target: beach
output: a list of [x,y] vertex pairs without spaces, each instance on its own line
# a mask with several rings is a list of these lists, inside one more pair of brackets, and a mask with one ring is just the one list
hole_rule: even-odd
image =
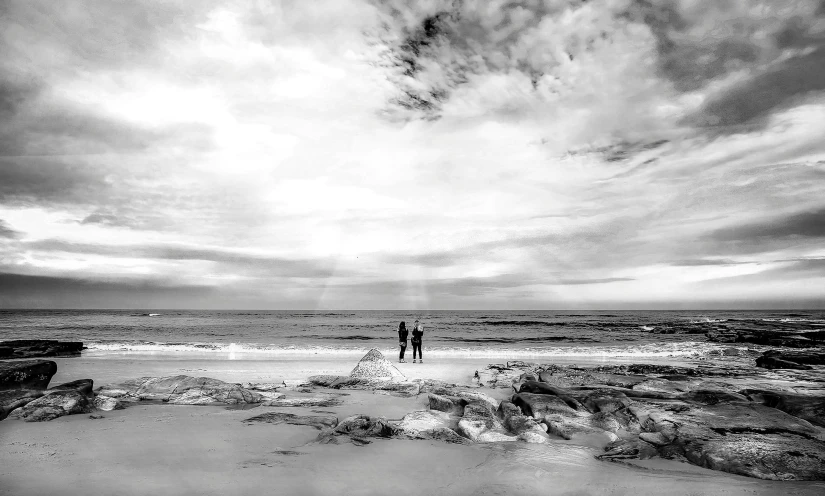
[[[0,422],[0,439],[4,447],[0,454],[0,494],[16,495],[69,494],[222,494],[560,494],[591,495],[604,494],[823,494],[825,482],[767,481],[709,470],[680,462],[664,460],[641,460],[631,463],[612,463],[595,459],[600,449],[557,438],[546,444],[511,443],[453,444],[436,440],[377,439],[363,446],[347,443],[328,445],[314,443],[320,431],[313,426],[243,422],[265,411],[286,412],[298,415],[332,415],[340,419],[359,413],[399,420],[409,412],[427,409],[427,395],[400,397],[373,391],[339,391],[341,404],[327,407],[203,406],[139,403],[92,418],[88,415],[69,415],[47,422],[26,423],[12,418]],[[220,357],[181,353],[123,352],[54,359],[59,367],[52,384],[88,376],[98,385],[144,376],[185,375],[210,377],[230,382],[293,383],[318,374],[347,375],[358,361],[347,355],[292,355],[288,359],[242,355]],[[394,363],[408,379],[424,378],[471,385],[474,371],[485,367],[489,360],[478,359],[430,360],[422,364]],[[510,397],[512,389],[478,388],[499,401]],[[314,396],[318,393],[294,391],[288,397]],[[685,365],[686,360],[672,359],[659,361]],[[604,364],[602,357],[588,365]]]

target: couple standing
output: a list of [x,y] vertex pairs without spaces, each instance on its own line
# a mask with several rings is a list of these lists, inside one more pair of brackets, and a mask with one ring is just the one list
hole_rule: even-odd
[[[423,327],[419,322],[419,320],[415,320],[413,328],[411,341],[413,348],[413,363],[416,363],[416,351],[420,362],[423,363],[422,345]],[[399,362],[402,363],[406,363],[404,357],[407,345],[408,332],[404,320],[399,325],[398,329],[399,343],[400,347]]]

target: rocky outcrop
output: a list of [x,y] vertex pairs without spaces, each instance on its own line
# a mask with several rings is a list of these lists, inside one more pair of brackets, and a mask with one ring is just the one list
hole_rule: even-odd
[[43,395],[10,412],[9,416],[21,419],[28,422],[48,421],[62,416],[81,413],[89,413],[94,410],[93,383],[91,379],[85,379],[59,385],[46,391]]
[[310,426],[320,430],[332,428],[338,425],[338,418],[333,416],[319,416],[297,415],[289,413],[275,412],[267,412],[244,420],[243,422],[248,424],[255,423],[262,423],[279,424],[284,423],[294,425]]
[[774,391],[750,389],[741,391],[742,395],[748,399],[769,407],[777,409],[821,427],[825,427],[825,395],[801,394],[782,391]]
[[350,374],[350,378],[367,379],[380,379],[400,381],[405,380],[405,376],[393,365],[385,358],[381,352],[376,349],[371,349],[358,363]]
[[41,390],[46,389],[51,379],[57,371],[57,365],[54,361],[36,360],[29,360],[25,361],[6,361],[0,362],[0,391],[18,389]]
[[8,417],[9,413],[44,395],[44,391],[38,390],[16,389],[12,390],[0,391],[0,421]]
[[82,342],[62,342],[55,340],[44,340],[36,339],[34,340],[10,340],[0,342],[0,346],[5,350],[0,352],[0,356],[12,358],[31,358],[46,357],[69,356],[79,356],[84,347]]
[[130,402],[145,400],[158,400],[173,404],[196,405],[225,404],[229,405],[259,403],[263,397],[259,394],[245,389],[239,384],[227,383],[219,380],[203,377],[194,377],[183,375],[160,377],[144,377],[137,379],[124,381],[123,383],[106,385],[97,390],[98,394],[117,399],[121,401]]

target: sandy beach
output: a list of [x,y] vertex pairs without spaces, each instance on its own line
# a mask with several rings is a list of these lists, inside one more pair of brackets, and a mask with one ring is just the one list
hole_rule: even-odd
[[[629,463],[610,463],[593,458],[601,450],[561,439],[538,445],[519,442],[460,445],[434,440],[376,439],[363,447],[348,443],[328,445],[314,443],[320,431],[312,426],[243,422],[264,412],[287,412],[299,415],[332,415],[340,419],[360,413],[397,420],[413,410],[427,410],[427,396],[399,397],[372,391],[339,391],[341,404],[328,407],[254,407],[196,406],[136,403],[123,410],[102,412],[99,419],[86,414],[65,416],[48,422],[26,423],[12,418],[0,422],[0,495],[87,494],[137,495],[150,493],[176,495],[277,494],[315,495],[336,494],[455,494],[459,495],[530,494],[588,495],[655,494],[689,495],[708,494],[823,494],[825,483],[766,481],[709,470],[676,461],[642,460]],[[249,357],[224,361],[195,356],[133,354],[58,358],[58,372],[52,383],[84,377],[92,377],[97,385],[138,377],[182,374],[211,377],[231,382],[291,382],[317,374],[348,374],[355,362],[349,357],[294,357],[278,360]],[[487,365],[485,360],[469,359],[463,361],[395,364],[409,378],[428,378],[469,385],[474,371]],[[508,399],[513,390],[481,388],[497,400]],[[287,397],[311,396],[318,393],[294,392]]]

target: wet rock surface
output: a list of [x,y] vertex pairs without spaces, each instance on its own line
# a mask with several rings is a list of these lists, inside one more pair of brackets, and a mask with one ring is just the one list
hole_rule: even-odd
[[338,418],[333,416],[320,416],[298,415],[280,412],[267,412],[244,420],[245,423],[262,423],[279,424],[284,423],[294,425],[299,425],[310,426],[320,430],[327,428],[332,428],[338,425]]

